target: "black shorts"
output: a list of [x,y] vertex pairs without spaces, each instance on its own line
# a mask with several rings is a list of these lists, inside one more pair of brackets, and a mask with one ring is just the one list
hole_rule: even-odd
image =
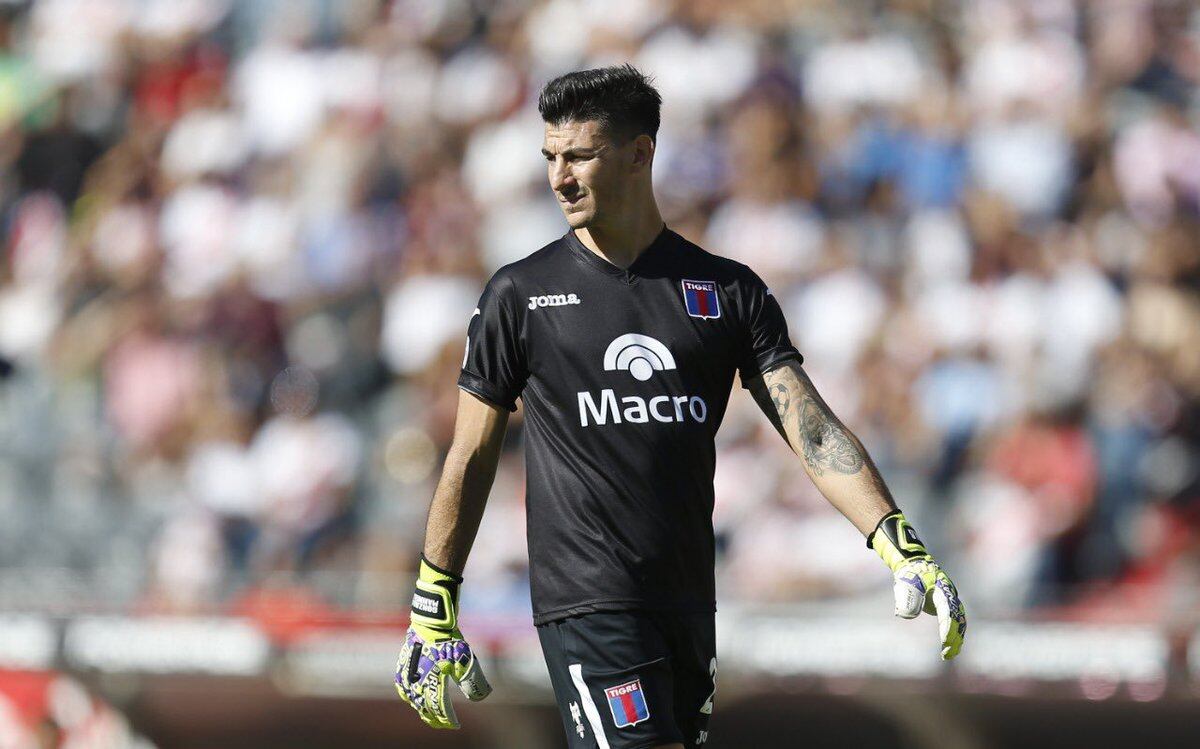
[[620,611],[585,614],[537,626],[570,749],[639,749],[677,742],[689,748],[704,744],[715,686],[716,659],[713,613],[673,614],[638,611]]

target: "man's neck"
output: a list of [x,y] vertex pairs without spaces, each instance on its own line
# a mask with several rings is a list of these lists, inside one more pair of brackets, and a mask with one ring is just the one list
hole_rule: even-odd
[[656,206],[652,206],[648,211],[622,226],[616,227],[591,226],[575,230],[575,235],[585,247],[606,261],[621,268],[629,268],[645,250],[650,246],[664,228],[664,222]]

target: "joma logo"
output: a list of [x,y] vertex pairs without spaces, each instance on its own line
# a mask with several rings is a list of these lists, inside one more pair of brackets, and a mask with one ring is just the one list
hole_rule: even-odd
[[548,307],[580,304],[581,300],[575,293],[568,294],[557,294],[534,296],[529,297],[528,309],[532,310],[541,307]]

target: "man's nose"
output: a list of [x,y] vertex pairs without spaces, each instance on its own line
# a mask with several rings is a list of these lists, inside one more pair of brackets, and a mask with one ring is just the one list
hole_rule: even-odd
[[556,191],[561,191],[574,185],[575,181],[570,169],[565,159],[556,159],[553,163],[550,169],[550,180],[552,188]]

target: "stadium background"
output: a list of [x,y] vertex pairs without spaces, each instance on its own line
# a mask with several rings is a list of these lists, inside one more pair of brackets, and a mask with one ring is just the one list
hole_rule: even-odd
[[5,0],[0,10],[0,620],[0,747],[552,747],[562,742],[528,616],[520,416],[515,417],[464,587],[465,630],[485,654],[498,691],[487,703],[462,707],[462,733],[429,733],[389,692],[427,506],[450,435],[465,326],[483,283],[493,270],[559,236],[566,227],[546,185],[535,93],[563,71],[630,60],[655,77],[666,102],[654,177],[666,221],[689,239],[753,266],[774,289],[817,386],[868,446],[899,500],[959,584],[973,619],[962,658],[947,668],[936,660],[935,625],[892,622],[888,575],[850,526],[822,501],[745,393],[735,393],[720,437],[717,483],[721,662],[711,747],[786,746],[942,747],[1188,745],[1198,736],[1200,683],[1200,135],[1196,134],[1200,15],[1195,3],[1130,0],[817,1],[513,0]]

